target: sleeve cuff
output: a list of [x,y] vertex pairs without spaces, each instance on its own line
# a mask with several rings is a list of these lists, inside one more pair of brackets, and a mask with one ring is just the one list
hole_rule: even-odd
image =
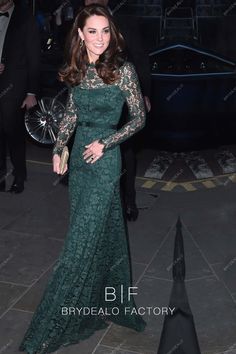
[[63,148],[59,147],[54,147],[52,151],[52,155],[58,154],[57,155],[61,156],[61,155]]
[[99,139],[99,143],[104,145],[103,150],[104,153],[106,150],[106,144],[103,139]]

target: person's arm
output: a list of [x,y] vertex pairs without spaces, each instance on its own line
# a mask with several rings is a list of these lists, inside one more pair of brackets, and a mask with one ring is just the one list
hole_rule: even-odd
[[121,72],[121,77],[118,84],[123,93],[124,94],[129,111],[129,115],[130,119],[122,128],[115,133],[107,137],[100,139],[100,143],[104,144],[104,151],[113,147],[121,143],[133,135],[137,132],[144,127],[146,117],[144,101],[143,99],[137,74],[135,70],[134,65],[127,61],[120,70]]
[[53,149],[53,155],[61,155],[61,153],[64,147],[67,143],[69,139],[74,131],[76,127],[77,119],[77,111],[73,98],[73,94],[72,90],[70,90],[63,119],[62,120],[59,126],[59,131],[58,133],[56,142]]
[[40,36],[38,27],[36,22],[34,18],[30,14],[26,26],[25,48],[27,59],[27,74],[28,78],[27,83],[27,93],[37,95],[39,86],[40,63]]

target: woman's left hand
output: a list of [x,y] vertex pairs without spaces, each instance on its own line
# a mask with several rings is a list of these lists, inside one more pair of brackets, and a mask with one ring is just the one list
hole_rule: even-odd
[[87,163],[93,163],[97,161],[104,153],[103,152],[104,144],[100,143],[99,144],[99,140],[97,140],[86,146],[85,145],[86,149],[83,154],[83,156]]

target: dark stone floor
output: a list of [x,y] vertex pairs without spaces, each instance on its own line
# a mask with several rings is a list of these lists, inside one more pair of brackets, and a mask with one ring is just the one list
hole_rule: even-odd
[[[236,190],[235,183],[222,185],[216,188],[184,193],[165,192],[151,188],[144,188],[137,182],[137,202],[140,209],[139,219],[134,223],[129,223],[129,238],[132,260],[134,285],[138,287],[137,305],[145,307],[167,307],[172,284],[172,267],[175,226],[178,216],[182,218],[186,260],[186,286],[195,323],[202,354],[236,354]],[[0,193],[0,354],[12,354],[19,353],[17,349],[34,311],[41,297],[49,275],[62,247],[68,223],[68,203],[67,188],[58,183],[57,177],[53,175],[50,163],[51,151],[30,145],[28,149],[28,179],[24,193],[17,195]],[[107,329],[98,331],[90,338],[78,344],[56,351],[62,354],[156,354],[159,342],[164,316],[146,312],[144,317],[148,324],[145,331],[141,333],[115,325],[110,325]],[[141,158],[139,162],[140,166],[145,165],[145,161]],[[7,184],[11,183],[10,175]]]

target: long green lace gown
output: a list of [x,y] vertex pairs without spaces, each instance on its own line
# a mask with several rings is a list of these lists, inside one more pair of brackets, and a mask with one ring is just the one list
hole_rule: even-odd
[[[30,354],[41,353],[49,353],[56,351],[59,347],[77,343],[81,340],[90,337],[96,330],[105,328],[109,325],[108,321],[140,331],[144,330],[146,323],[140,315],[132,309],[137,309],[133,296],[128,298],[128,289],[131,285],[130,266],[126,234],[121,206],[119,190],[119,181],[121,173],[120,144],[143,127],[145,123],[145,111],[144,104],[135,70],[131,63],[125,62],[120,69],[120,78],[113,84],[105,84],[98,75],[94,64],[88,64],[86,75],[80,84],[70,90],[65,116],[62,121],[53,153],[60,154],[72,133],[76,128],[76,133],[70,161],[69,193],[70,197],[70,217],[68,233],[61,253],[54,268],[41,301],[35,312],[30,325],[24,337],[19,349]],[[105,145],[103,156],[93,164],[85,162],[82,155],[86,145],[100,138]],[[131,118],[119,131],[115,129],[120,118],[123,105],[126,100]],[[115,296],[109,296],[106,302],[105,295],[105,287],[111,287],[115,289]],[[75,310],[85,308],[86,312]]]

